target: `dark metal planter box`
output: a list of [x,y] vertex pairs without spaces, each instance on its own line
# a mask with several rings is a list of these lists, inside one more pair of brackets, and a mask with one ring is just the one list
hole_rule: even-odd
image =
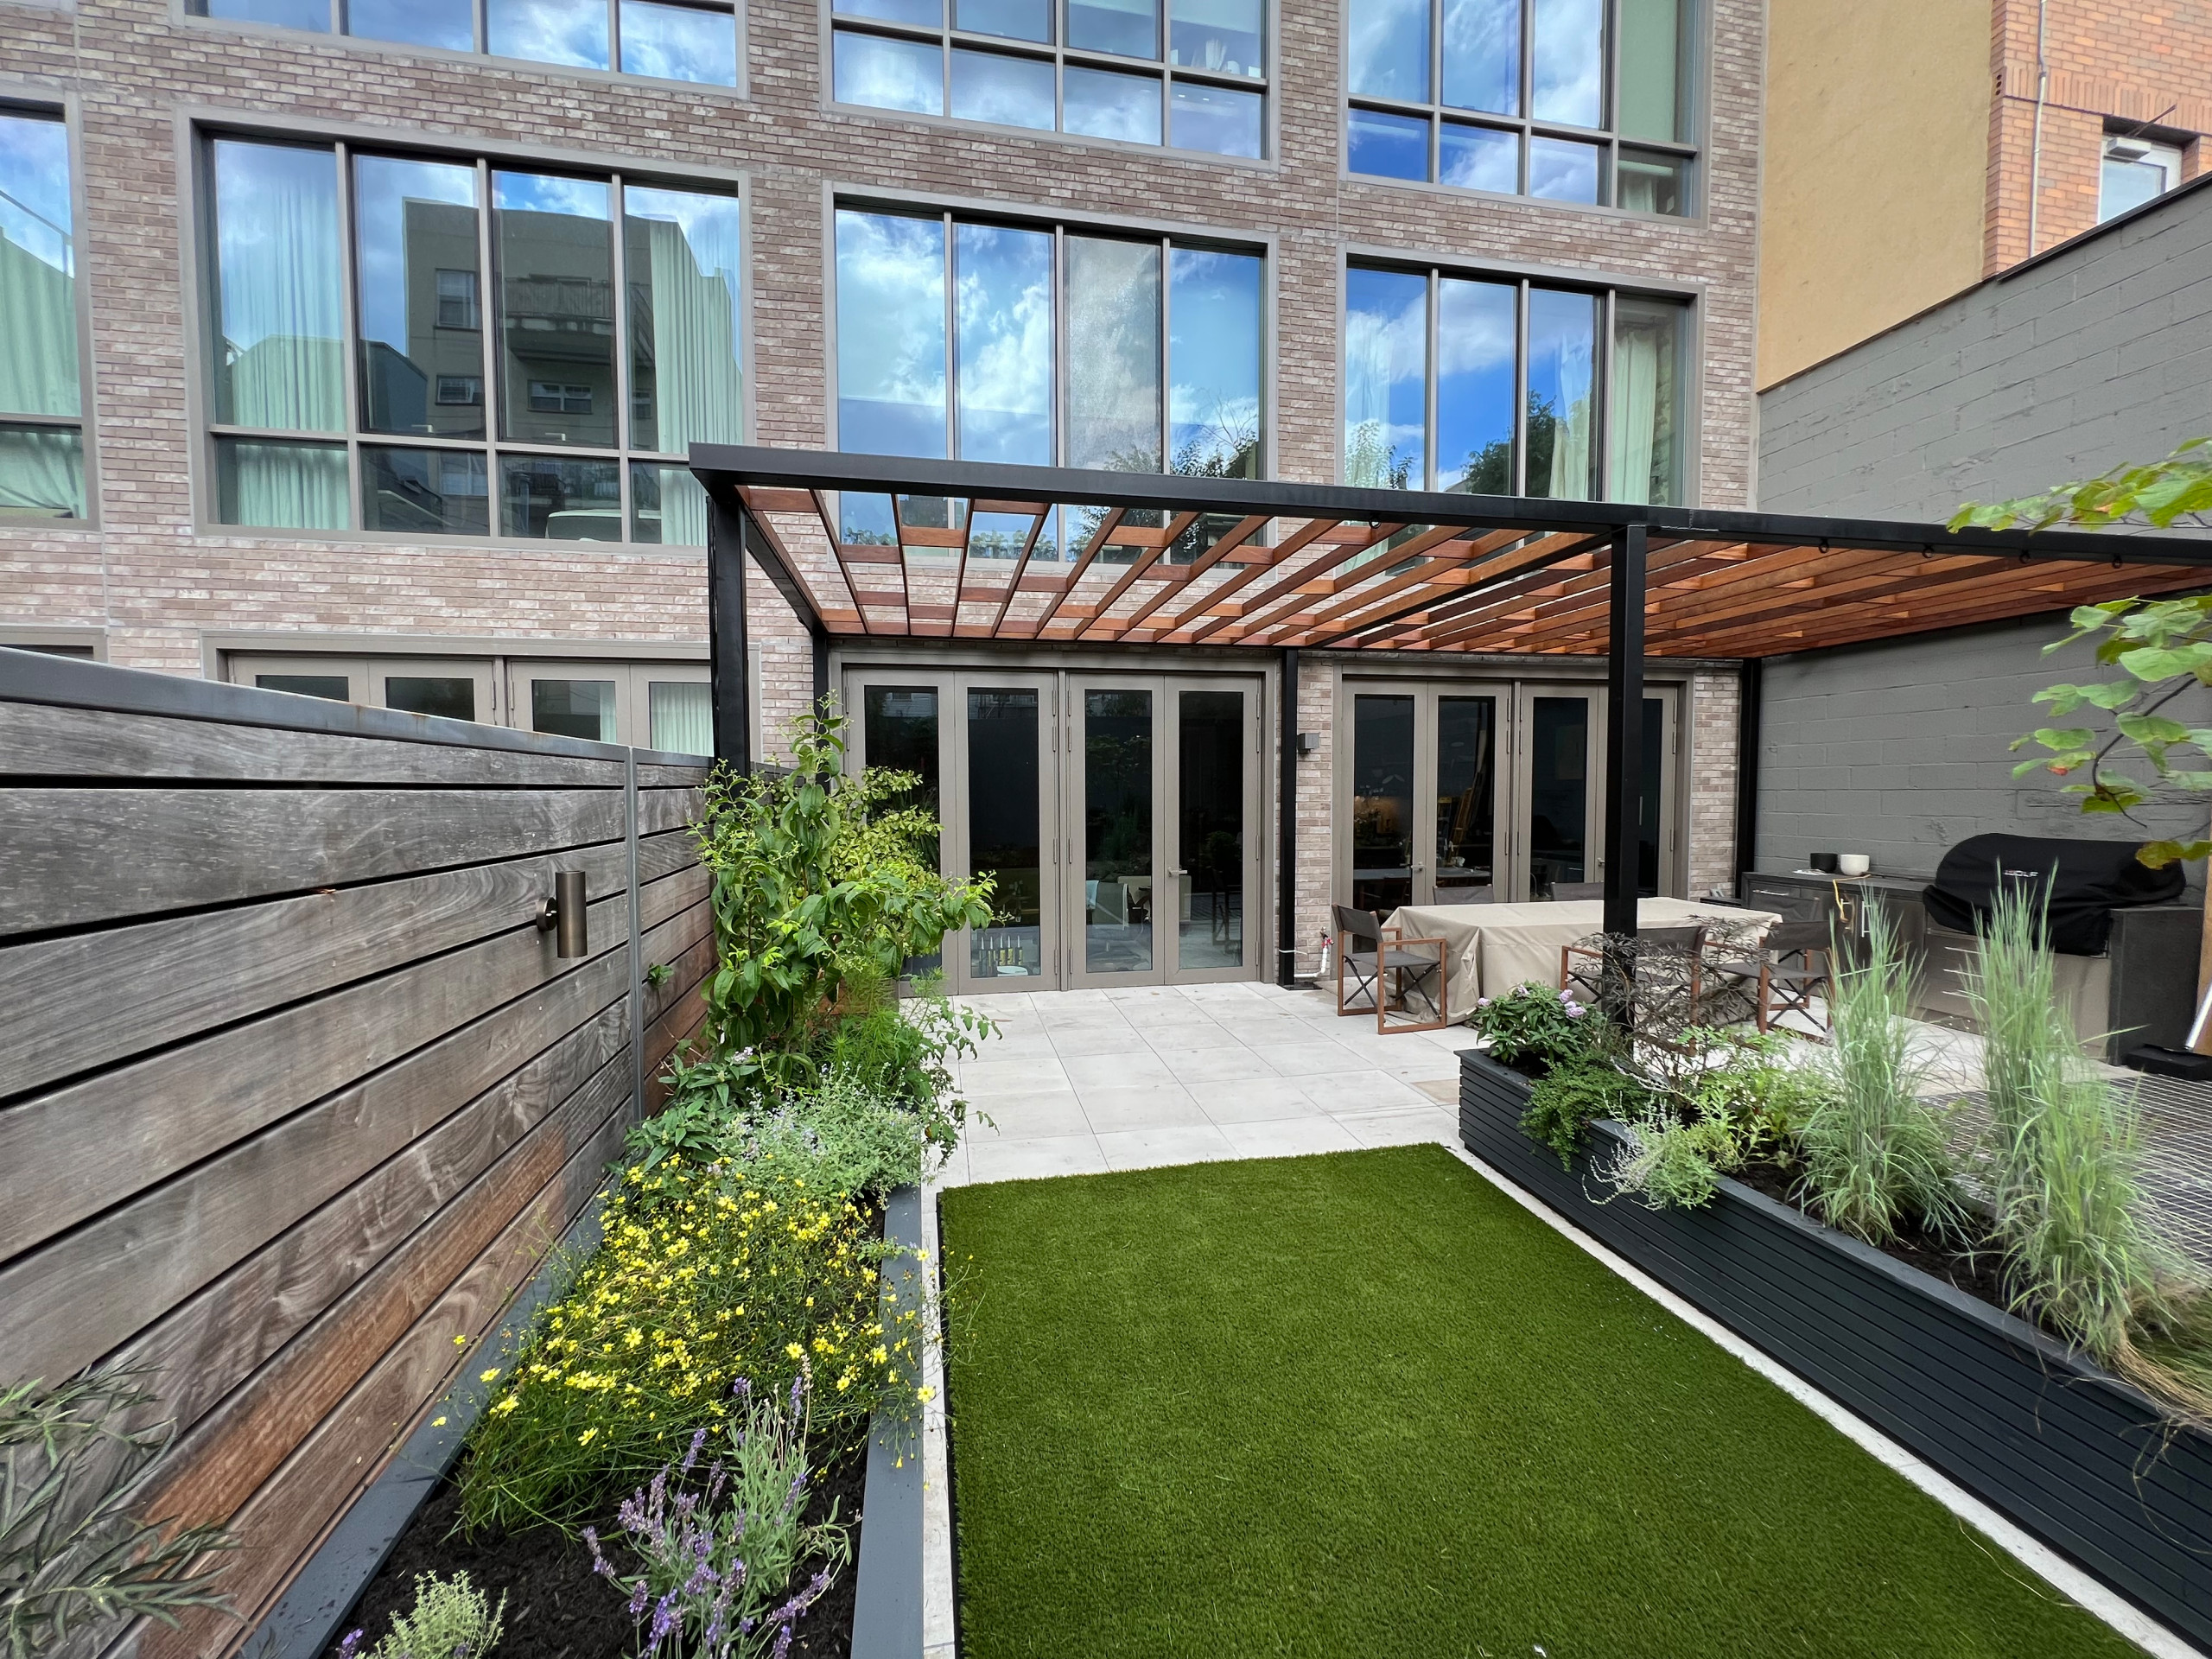
[[1600,1205],[1586,1191],[1587,1157],[1578,1156],[1573,1172],[1517,1128],[1533,1084],[1480,1053],[1462,1052],[1460,1134],[1467,1148],[1485,1163],[2191,1641],[2212,1644],[2212,1435],[2165,1426],[2150,1400],[2018,1319],[1731,1179],[1702,1211],[1654,1211],[1627,1199]]

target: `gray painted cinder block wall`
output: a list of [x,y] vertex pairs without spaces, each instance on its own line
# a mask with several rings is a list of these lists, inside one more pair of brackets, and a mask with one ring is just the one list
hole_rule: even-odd
[[[2208,812],[2202,804],[2157,805],[2130,819],[2082,814],[2056,777],[2041,772],[2015,781],[2011,742],[2023,733],[2052,722],[2031,696],[2048,684],[2105,678],[2087,645],[2044,657],[2043,646],[2067,632],[2062,614],[1768,660],[1763,671],[1757,868],[1771,871],[1804,868],[1813,851],[1866,852],[1878,874],[1929,877],[1944,849],[1971,835],[1991,831],[2080,839],[2187,838],[2204,834]],[[2192,725],[2212,724],[2212,691],[2196,690],[2166,710]]]
[[[1764,511],[1941,522],[1964,500],[2005,499],[2166,453],[2185,438],[2212,432],[2212,182],[2186,189],[2006,277],[1992,280],[1761,395],[1758,501]],[[2068,632],[2063,613],[1767,661],[1763,690],[1756,867],[1769,870],[1802,868],[1812,851],[1866,852],[1878,872],[1926,877],[1950,844],[1984,830],[2102,840],[2202,835],[2207,814],[2195,804],[2145,810],[2139,822],[2082,815],[2049,773],[2013,780],[2012,740],[2050,721],[2030,699],[2044,685],[2104,677],[2084,647],[2044,658],[2042,647]],[[2182,717],[2199,725],[2212,718],[2212,694],[2193,694]]]
[[1942,522],[1965,500],[2005,499],[2166,454],[2184,439],[2212,432],[2212,181],[2208,179],[2007,276],[1991,280],[1761,394],[1757,499],[1762,511]]

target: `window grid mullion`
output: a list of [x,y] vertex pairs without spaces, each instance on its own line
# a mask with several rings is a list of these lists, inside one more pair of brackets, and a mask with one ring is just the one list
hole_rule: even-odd
[[1427,369],[1424,395],[1424,484],[1432,491],[1444,487],[1440,466],[1440,273],[1433,267],[1428,273],[1425,351]]
[[620,73],[621,58],[620,31],[620,0],[606,0],[607,30],[607,36],[609,47],[608,63],[610,70]]
[[359,374],[362,359],[359,324],[359,284],[357,256],[353,151],[350,143],[334,144],[334,157],[338,174],[339,235],[341,254],[342,321],[341,334],[348,499],[346,518],[351,525],[364,518],[359,436],[364,423],[359,395]]
[[1524,277],[1518,281],[1516,308],[1514,389],[1510,484],[1514,493],[1527,494],[1528,434],[1526,415],[1529,402],[1529,303],[1531,283]]
[[626,198],[625,175],[616,173],[609,176],[612,353],[615,403],[613,422],[618,481],[619,542],[628,542],[633,523],[631,474],[626,455],[640,446],[634,429],[634,405],[630,383],[631,363],[630,296],[626,276]]

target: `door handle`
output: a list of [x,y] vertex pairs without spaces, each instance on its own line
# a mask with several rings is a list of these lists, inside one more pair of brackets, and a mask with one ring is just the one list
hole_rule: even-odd
[[1189,874],[1187,870],[1178,868],[1170,868],[1166,874],[1172,878],[1185,878]]

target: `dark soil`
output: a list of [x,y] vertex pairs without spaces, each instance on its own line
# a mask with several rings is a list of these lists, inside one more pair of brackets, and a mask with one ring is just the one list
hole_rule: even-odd
[[[462,1570],[495,1600],[505,1592],[504,1635],[494,1655],[540,1659],[622,1659],[636,1651],[635,1632],[622,1597],[594,1571],[589,1547],[550,1528],[465,1537],[456,1530],[460,1508],[458,1489],[450,1479],[440,1483],[406,1529],[344,1626],[362,1629],[364,1652],[389,1630],[392,1616],[412,1608],[416,1574],[433,1572],[446,1577]],[[798,1625],[791,1653],[810,1659],[849,1659],[857,1568],[849,1565]],[[866,1459],[864,1446],[839,1458],[817,1479],[807,1511],[809,1522],[826,1520],[832,1506],[849,1530],[857,1563]],[[602,1532],[613,1531],[615,1510],[630,1491],[624,1488],[604,1495]],[[609,1548],[618,1568],[630,1567]]]
[[[2010,1311],[1999,1268],[2001,1255],[1994,1246],[1985,1242],[1969,1254],[1950,1242],[1917,1232],[1902,1236],[1878,1248],[1892,1258],[1929,1274],[2002,1311]],[[1802,1210],[1796,1195],[1799,1175],[1767,1162],[1755,1162],[1731,1173],[1733,1178],[1770,1198]]]

